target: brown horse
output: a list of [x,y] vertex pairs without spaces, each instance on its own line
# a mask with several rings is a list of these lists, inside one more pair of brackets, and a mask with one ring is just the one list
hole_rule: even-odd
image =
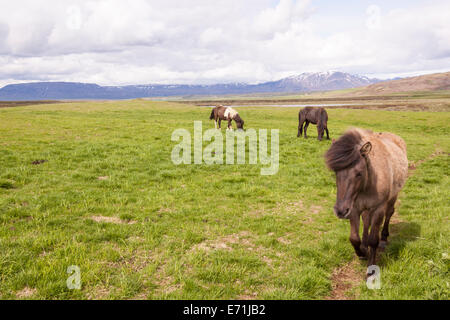
[[329,139],[329,132],[327,126],[328,117],[327,113],[325,109],[321,107],[305,107],[299,111],[299,117],[298,115],[299,120],[298,133],[297,137],[301,137],[303,128],[303,123],[306,122],[304,129],[304,137],[307,138],[307,130],[309,123],[316,124],[318,132],[318,140],[321,141],[323,137],[325,130],[327,135],[327,139]]
[[[368,258],[368,266],[375,265],[377,247],[385,248],[389,234],[389,221],[394,212],[394,206],[399,192],[406,181],[408,170],[408,162],[405,143],[403,139],[391,133],[375,133],[369,130],[357,129],[351,129],[333,143],[325,155],[327,166],[336,173],[337,195],[334,211],[337,217],[343,219],[350,219],[351,230],[350,239],[356,253],[361,258]],[[364,223],[362,242],[359,235],[360,215]],[[380,242],[379,231],[384,217],[384,222]]]
[[211,112],[210,119],[210,120],[214,119],[215,121],[215,127],[217,130],[217,122],[220,130],[221,126],[221,120],[227,120],[228,122],[227,130],[232,130],[232,120],[234,120],[238,129],[242,129],[243,131],[244,122],[240,117],[237,111],[230,107],[225,107],[221,105],[214,107]]

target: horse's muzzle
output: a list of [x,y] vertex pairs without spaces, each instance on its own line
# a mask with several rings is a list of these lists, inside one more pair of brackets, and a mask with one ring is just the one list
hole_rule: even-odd
[[334,208],[334,212],[336,216],[340,219],[349,219],[351,210],[350,209],[349,207],[339,208],[336,205]]

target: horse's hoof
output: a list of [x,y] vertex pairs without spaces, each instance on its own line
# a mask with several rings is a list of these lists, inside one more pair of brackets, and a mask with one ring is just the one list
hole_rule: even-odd
[[367,260],[368,254],[367,250],[363,247],[361,247],[359,251],[361,252],[357,252],[357,255],[360,260]]
[[380,241],[378,247],[379,250],[384,251],[387,246],[387,241]]

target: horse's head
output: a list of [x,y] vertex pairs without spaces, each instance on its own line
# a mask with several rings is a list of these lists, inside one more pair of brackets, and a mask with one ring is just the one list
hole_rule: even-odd
[[331,145],[325,156],[328,167],[336,173],[337,196],[334,208],[334,212],[338,218],[345,219],[349,218],[358,195],[365,187],[369,178],[367,158],[372,146],[370,142],[363,143],[361,137],[357,131],[349,131]]
[[242,118],[238,115],[240,114],[236,114],[235,118],[234,116],[234,120],[236,123],[237,129],[245,130],[244,129],[244,120],[242,120]]
[[236,122],[238,130],[239,129],[244,130],[244,121],[241,119],[240,121]]

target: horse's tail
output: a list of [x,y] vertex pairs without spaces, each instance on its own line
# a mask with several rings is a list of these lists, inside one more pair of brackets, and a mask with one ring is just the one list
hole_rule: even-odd
[[321,108],[319,114],[319,118],[317,124],[320,131],[324,130],[327,126],[327,122],[328,118],[326,110],[323,108]]
[[214,113],[214,107],[211,112],[209,120],[210,119],[211,120],[215,118]]
[[327,133],[327,139],[329,139],[329,135],[327,127],[327,123],[328,117],[325,109],[323,108],[321,108],[319,112],[317,121],[318,137],[319,140],[322,140],[325,130]]

